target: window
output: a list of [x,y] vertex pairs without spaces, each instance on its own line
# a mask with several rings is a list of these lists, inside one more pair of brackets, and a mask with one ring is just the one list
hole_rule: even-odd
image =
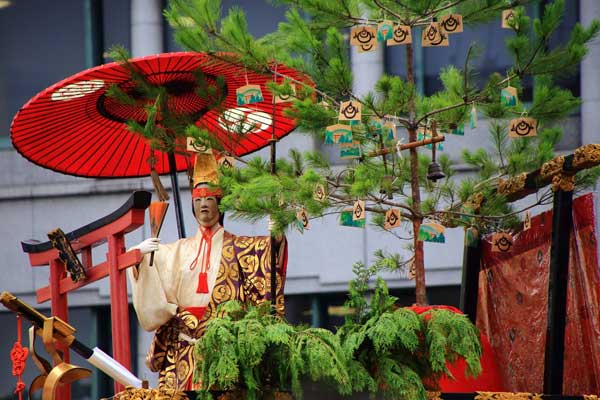
[[[44,89],[76,73],[103,61],[104,50],[115,44],[120,44],[126,47],[130,47],[130,13],[129,2],[114,0],[92,0],[82,1],[74,0],[55,2],[40,0],[20,0],[10,2],[7,7],[0,8],[0,53],[2,57],[0,64],[0,147],[9,147],[10,124],[17,111],[31,98]],[[100,35],[99,45],[94,50],[91,39],[95,35]]]

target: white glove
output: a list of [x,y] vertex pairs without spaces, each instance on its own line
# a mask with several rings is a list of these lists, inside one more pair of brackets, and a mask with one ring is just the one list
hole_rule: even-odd
[[150,253],[154,251],[158,251],[159,248],[160,238],[149,238],[132,247],[131,250],[138,249],[142,255]]

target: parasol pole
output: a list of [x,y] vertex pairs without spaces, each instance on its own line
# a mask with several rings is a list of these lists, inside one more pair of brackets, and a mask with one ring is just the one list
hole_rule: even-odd
[[[271,269],[270,268],[271,276],[271,290],[272,312],[275,316],[277,312],[276,301],[277,303],[277,270],[277,255],[276,246],[277,242],[275,237],[275,233],[271,229],[270,234],[270,243],[271,255],[270,259]],[[276,144],[277,140],[275,126],[276,117],[275,119],[276,107],[275,94],[272,95],[272,135],[269,141],[270,143],[270,172],[272,176],[276,175]],[[273,82],[276,83],[276,76],[277,64],[275,64],[275,72],[273,76]]]
[[174,152],[170,151],[168,154],[168,158],[170,175],[173,192],[173,199],[174,203],[176,220],[178,233],[180,239],[186,237],[181,204],[180,194],[178,181],[177,176],[177,172],[175,156]]

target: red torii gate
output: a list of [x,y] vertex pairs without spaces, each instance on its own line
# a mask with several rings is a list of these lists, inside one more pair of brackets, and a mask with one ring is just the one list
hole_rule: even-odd
[[[144,225],[145,210],[150,205],[151,193],[146,191],[136,191],[130,197],[118,210],[106,216],[65,235],[75,252],[81,254],[81,262],[88,276],[82,281],[74,282],[67,276],[65,266],[59,257],[58,251],[53,248],[50,241],[41,243],[22,242],[22,250],[29,254],[31,267],[50,265],[49,285],[37,290],[37,302],[42,303],[51,300],[51,313],[68,323],[68,293],[105,277],[109,276],[112,333],[113,357],[127,368],[131,370],[131,361],[126,268],[137,264],[142,260],[139,250],[125,252],[124,235]],[[109,244],[106,261],[93,265],[92,260],[92,249],[106,242]],[[70,387],[66,384],[65,387],[57,389],[57,398],[70,399]],[[70,362],[68,348],[64,348],[64,362]],[[115,381],[115,394],[125,388]]]

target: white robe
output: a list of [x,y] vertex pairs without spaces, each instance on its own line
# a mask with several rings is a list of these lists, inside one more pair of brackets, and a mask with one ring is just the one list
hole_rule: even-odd
[[159,245],[159,250],[155,252],[153,266],[149,266],[150,254],[146,254],[137,268],[137,274],[135,267],[130,268],[128,273],[132,286],[132,292],[133,304],[142,328],[148,331],[154,331],[171,319],[177,312],[178,308],[197,307],[206,307],[210,301],[220,265],[223,241],[224,229],[222,228],[215,232],[212,238],[209,268],[207,272],[208,288],[208,293],[196,293],[200,270],[200,263],[206,250],[206,245],[200,253],[196,267],[190,271],[190,266],[195,258],[202,240],[202,235],[199,229],[193,237],[179,240],[173,243]]

